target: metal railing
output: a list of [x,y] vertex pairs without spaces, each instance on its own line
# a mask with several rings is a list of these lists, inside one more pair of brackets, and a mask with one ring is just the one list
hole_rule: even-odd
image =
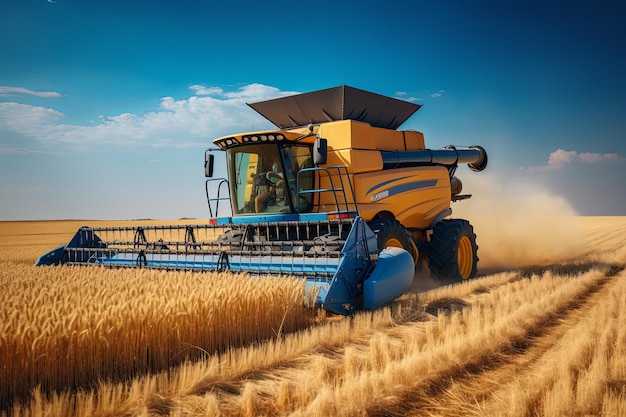
[[[209,217],[212,218],[219,217],[219,210],[221,201],[227,201],[230,215],[228,216],[232,215],[232,208],[230,205],[230,192],[229,183],[226,178],[213,178],[205,180],[205,188],[208,206],[209,208]],[[210,189],[210,183],[217,183],[217,188],[216,197],[212,197]],[[222,186],[226,185],[226,197],[221,197],[222,190]]]
[[[336,210],[333,214],[357,214],[358,210],[355,196],[348,171],[346,166],[331,166],[327,167],[320,167],[304,168],[298,171],[296,181],[298,193],[297,211],[301,213],[300,196],[304,197],[309,194],[313,196],[312,200],[313,208],[320,208],[322,199],[322,194],[331,194],[333,203]],[[317,188],[303,189],[300,188],[302,174],[311,172],[317,181]],[[328,180],[329,188],[321,188],[321,183],[324,174]],[[317,196],[317,205],[315,202]]]
[[97,264],[110,267],[149,268],[179,270],[247,272],[253,275],[281,275],[299,277],[330,279],[336,271],[347,236],[352,226],[353,219],[323,221],[260,223],[252,225],[229,225],[226,230],[222,226],[207,224],[128,227],[82,227],[64,249],[61,264]]

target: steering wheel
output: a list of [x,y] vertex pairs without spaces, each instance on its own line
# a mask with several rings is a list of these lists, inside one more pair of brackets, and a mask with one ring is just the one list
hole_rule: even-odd
[[282,178],[277,174],[273,171],[268,171],[266,174],[266,179],[270,182],[272,186],[276,187],[279,182],[282,181]]

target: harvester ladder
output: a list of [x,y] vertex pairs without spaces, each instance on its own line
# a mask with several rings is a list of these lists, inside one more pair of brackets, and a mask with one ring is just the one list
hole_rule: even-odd
[[[297,211],[301,213],[300,201],[300,197],[309,194],[317,195],[317,205],[313,203],[318,209],[321,204],[321,194],[328,193],[332,194],[337,216],[342,213],[353,214],[358,214],[355,195],[348,172],[347,166],[330,166],[328,167],[320,167],[304,168],[298,171],[296,185],[297,183],[298,194]],[[308,172],[313,172],[320,185],[323,173],[328,179],[330,188],[322,188],[300,189],[300,178],[302,174]]]

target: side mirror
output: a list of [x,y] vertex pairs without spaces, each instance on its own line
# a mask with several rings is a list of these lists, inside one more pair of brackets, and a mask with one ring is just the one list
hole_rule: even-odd
[[214,164],[214,154],[211,153],[208,149],[205,153],[205,161],[204,163],[205,177],[210,178],[213,176]]
[[327,163],[327,139],[323,138],[317,137],[314,143],[313,148],[313,162],[315,166],[322,165]]

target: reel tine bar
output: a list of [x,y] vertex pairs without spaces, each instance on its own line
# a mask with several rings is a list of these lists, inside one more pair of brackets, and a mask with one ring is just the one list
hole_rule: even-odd
[[352,219],[323,221],[263,223],[221,226],[215,225],[182,225],[160,226],[81,228],[70,244],[65,247],[61,264],[99,264],[113,267],[150,268],[174,270],[186,270],[246,272],[256,276],[274,275],[331,279],[334,275],[341,256],[346,237],[352,225]]

